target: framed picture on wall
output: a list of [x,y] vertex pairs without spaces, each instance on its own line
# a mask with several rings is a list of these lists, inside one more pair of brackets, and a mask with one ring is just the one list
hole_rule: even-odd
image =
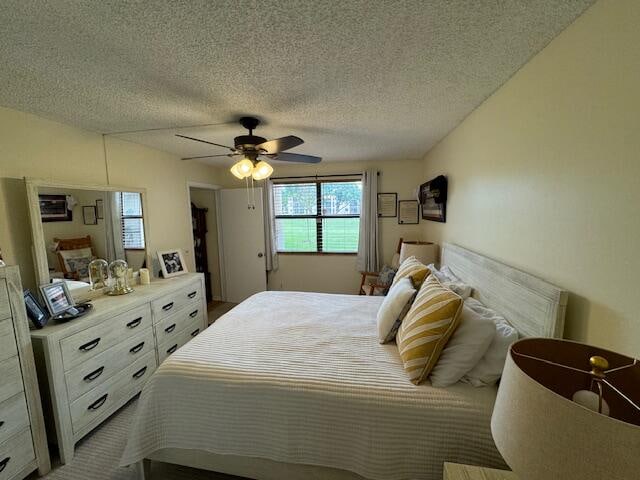
[[420,187],[420,200],[422,219],[445,223],[446,221],[447,183],[447,178],[441,175],[429,181],[424,183]]
[[97,225],[96,205],[91,205],[82,207],[83,215],[83,223],[86,225]]
[[398,219],[398,223],[404,225],[415,224],[419,224],[419,205],[418,201],[414,200],[402,200],[398,202],[399,208]]
[[39,203],[42,222],[52,222],[73,221],[72,210],[68,208],[66,195],[56,195],[42,194],[38,196],[39,198]]
[[397,215],[397,193],[377,193],[377,198],[378,218],[395,218]]

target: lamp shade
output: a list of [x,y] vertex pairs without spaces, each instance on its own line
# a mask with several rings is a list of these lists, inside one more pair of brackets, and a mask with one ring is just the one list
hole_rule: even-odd
[[[491,423],[492,434],[497,447],[504,459],[520,480],[546,480],[551,479],[574,480],[628,480],[640,476],[640,412],[637,407],[640,396],[640,363],[629,357],[579,343],[562,340],[533,338],[521,340],[512,345],[505,366],[495,405]],[[610,408],[610,417],[571,401],[574,392],[593,389],[594,371],[590,371],[589,359],[597,355],[606,358],[610,365],[604,376],[603,396]]]
[[402,264],[403,261],[412,256],[422,263],[428,265],[436,262],[436,246],[434,243],[426,242],[403,242],[401,246],[399,264]]

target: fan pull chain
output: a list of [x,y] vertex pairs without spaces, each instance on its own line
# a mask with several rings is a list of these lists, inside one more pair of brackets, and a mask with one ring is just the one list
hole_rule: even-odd
[[247,197],[247,208],[250,209],[251,209],[250,195],[249,192],[249,182],[248,178],[245,178],[246,187]]
[[254,180],[252,176],[251,178],[251,183],[252,201],[252,209],[255,210],[255,197]]

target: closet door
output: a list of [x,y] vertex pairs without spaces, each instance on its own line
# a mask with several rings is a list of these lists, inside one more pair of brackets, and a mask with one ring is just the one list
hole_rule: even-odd
[[253,196],[249,193],[250,203],[255,205],[255,208],[248,208],[248,192],[245,188],[219,190],[219,225],[221,232],[221,262],[223,266],[224,290],[225,301],[239,303],[254,294],[266,290],[267,281],[265,257],[264,226],[264,221],[262,197],[262,187],[256,187]]

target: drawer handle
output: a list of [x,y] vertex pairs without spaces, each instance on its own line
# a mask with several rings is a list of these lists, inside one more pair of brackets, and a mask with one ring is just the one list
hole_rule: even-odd
[[131,329],[135,328],[140,325],[141,321],[142,321],[142,317],[139,317],[126,324],[127,327]]
[[89,351],[96,347],[99,343],[101,339],[100,337],[97,338],[87,343],[80,346],[78,350],[85,351]]
[[96,401],[90,405],[89,404],[88,410],[94,410],[94,411],[100,408],[106,401],[108,397],[108,394],[105,394]]
[[165,328],[165,332],[168,333],[170,333],[174,331],[176,327],[176,325],[175,323],[169,326],[170,327]]
[[192,338],[193,337],[194,337],[198,335],[200,330],[199,328],[195,330],[191,333]]
[[105,367],[103,366],[96,370],[86,375],[83,379],[84,381],[89,382],[94,380],[98,378],[103,372]]
[[188,315],[192,318],[193,318],[198,314],[198,310],[196,310],[192,312]]
[[166,352],[169,354],[171,354],[175,352],[177,350],[178,346],[179,345],[175,344],[173,346],[169,348]]
[[0,428],[6,423],[4,421],[0,421]]
[[188,296],[191,300],[193,298],[197,295],[197,291],[194,291],[190,293],[189,292]]
[[145,342],[144,341],[136,345],[130,349],[130,353],[135,354],[139,352],[144,346]]
[[0,464],[0,474],[5,469],[11,458],[12,457],[7,457],[1,461]]
[[165,311],[169,311],[174,306],[174,302],[170,302],[162,307],[163,310]]
[[147,369],[147,366],[144,366],[143,368],[133,374],[132,377],[137,379],[144,375]]

